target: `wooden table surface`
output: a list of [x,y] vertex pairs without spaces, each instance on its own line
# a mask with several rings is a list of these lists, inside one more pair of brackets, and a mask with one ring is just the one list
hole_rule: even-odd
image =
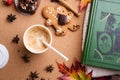
[[[75,25],[76,23],[79,24],[81,26],[80,29],[75,32],[68,31],[66,35],[62,37],[57,36],[53,33],[55,32],[53,28],[52,27],[48,27],[52,33],[53,37],[53,41],[52,45],[61,52],[69,58],[70,60],[67,62],[53,51],[49,49],[48,51],[42,54],[36,55],[31,53],[27,50],[26,49],[23,44],[23,34],[26,29],[31,25],[36,24],[40,24],[44,25],[45,19],[42,17],[41,12],[42,8],[48,5],[51,6],[55,7],[61,5],[55,2],[51,3],[50,0],[41,0],[40,3],[39,7],[34,15],[30,16],[27,16],[23,15],[16,11],[14,5],[9,6],[5,6],[2,2],[2,0],[0,0],[0,44],[2,44],[6,46],[9,52],[9,56],[10,56],[8,63],[3,69],[0,69],[0,80],[26,80],[32,70],[32,72],[37,71],[39,74],[39,78],[35,80],[40,80],[41,77],[45,78],[45,80],[57,80],[57,79],[61,74],[57,66],[56,61],[63,63],[63,62],[68,66],[70,66],[74,59],[74,57],[78,59],[79,60],[81,60],[81,56],[82,34],[83,23],[84,19],[85,11],[84,9],[81,13],[80,11],[80,17],[75,17],[74,15],[74,20],[73,18]],[[65,0],[72,6],[77,10],[78,8],[79,0]],[[7,15],[12,13],[16,15],[16,19],[17,18],[14,22],[10,23],[6,20]],[[45,67],[49,65],[52,64],[54,68],[54,70],[52,73],[48,73],[43,69],[47,68]],[[25,63],[21,58],[24,54],[28,54],[30,57],[30,61],[29,63]],[[19,43],[17,44],[15,44],[11,42],[12,40],[17,34],[20,39]]]

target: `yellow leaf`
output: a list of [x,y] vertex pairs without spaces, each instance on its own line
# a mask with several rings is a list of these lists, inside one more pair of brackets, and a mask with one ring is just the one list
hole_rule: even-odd
[[89,3],[93,2],[91,1],[93,0],[81,0],[80,3],[79,7],[79,11],[82,11],[88,4]]

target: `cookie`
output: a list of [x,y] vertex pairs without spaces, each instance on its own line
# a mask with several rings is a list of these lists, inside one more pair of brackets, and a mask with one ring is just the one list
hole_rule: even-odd
[[55,30],[56,35],[60,36],[64,36],[66,33],[68,29],[72,31],[74,31],[78,30],[80,26],[76,25],[78,26],[74,25],[73,19],[72,21],[73,17],[73,13],[69,11],[67,11],[67,9],[61,6],[56,7],[58,8],[49,7],[51,6],[47,6],[45,7],[44,7],[42,11],[43,17],[47,18],[46,19],[45,24],[47,26],[53,26]]
[[40,1],[41,0],[17,0],[13,1],[15,2],[15,7],[17,10],[18,11],[23,14],[26,15],[33,15],[36,11],[39,5]]

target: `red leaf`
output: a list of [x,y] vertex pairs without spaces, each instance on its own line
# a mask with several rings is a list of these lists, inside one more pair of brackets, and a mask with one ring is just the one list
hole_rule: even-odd
[[89,78],[92,78],[92,75],[93,71],[92,71],[87,74]]
[[72,72],[76,72],[74,65],[72,64],[71,68],[70,69],[71,74]]
[[75,63],[75,67],[77,70],[81,70],[80,69],[84,72],[86,72],[86,67],[79,62],[75,57],[74,59]]
[[76,59],[73,60],[76,61],[72,64],[70,68],[65,65],[64,63],[62,64],[61,64],[57,62],[58,68],[59,68],[59,72],[60,72],[64,75],[60,77],[58,77],[62,80],[91,80],[92,76],[92,70],[90,73],[86,74],[86,67],[82,64]]
[[58,68],[59,68],[59,72],[60,72],[65,75],[69,75],[70,74],[69,69],[63,62],[63,65],[57,62]]
[[75,67],[78,71],[82,66],[80,62],[75,58],[74,57]]

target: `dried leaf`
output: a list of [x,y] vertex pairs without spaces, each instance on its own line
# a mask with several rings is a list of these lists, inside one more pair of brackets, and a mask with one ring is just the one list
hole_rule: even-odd
[[79,6],[79,11],[82,11],[88,4],[89,3],[93,2],[91,1],[93,0],[81,0]]
[[79,61],[75,59],[75,63],[70,66],[72,67],[68,68],[64,63],[62,64],[61,64],[57,62],[58,68],[59,68],[59,72],[60,72],[64,75],[58,78],[61,80],[91,80],[92,78],[92,71],[87,74],[86,73],[86,67],[79,62]]

